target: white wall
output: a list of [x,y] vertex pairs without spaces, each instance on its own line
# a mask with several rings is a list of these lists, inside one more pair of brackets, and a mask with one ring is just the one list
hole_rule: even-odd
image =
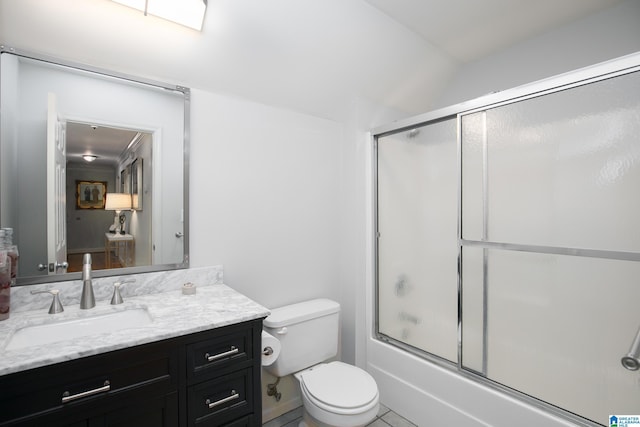
[[225,268],[225,281],[267,307],[273,307],[319,296],[338,298],[340,289],[336,265],[340,243],[340,204],[339,161],[343,130],[340,124],[231,97],[193,90],[192,104],[193,144],[191,151],[191,209],[193,214],[191,226],[194,231],[191,236],[192,266],[224,264]]
[[636,0],[629,0],[618,5],[520,43],[505,50],[470,64],[461,67],[457,72],[438,101],[434,103],[437,108],[458,103],[484,95],[491,92],[503,90],[629,54],[640,50],[640,3]]

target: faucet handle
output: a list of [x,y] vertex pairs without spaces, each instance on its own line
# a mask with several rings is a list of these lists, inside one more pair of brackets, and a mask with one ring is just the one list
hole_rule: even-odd
[[114,283],[114,290],[110,304],[115,305],[124,303],[120,292],[120,287],[126,283],[132,283],[136,281],[135,279],[125,279],[127,280],[122,280]]
[[54,314],[59,313],[65,311],[60,301],[59,296],[59,289],[50,289],[52,290],[32,291],[31,292],[32,295],[44,293],[48,293],[54,296],[48,312],[50,314]]

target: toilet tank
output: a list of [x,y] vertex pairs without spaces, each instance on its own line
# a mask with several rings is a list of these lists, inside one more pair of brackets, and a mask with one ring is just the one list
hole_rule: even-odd
[[281,344],[280,355],[273,364],[265,368],[270,374],[280,377],[288,375],[327,360],[335,356],[338,350],[339,324],[339,316],[340,306],[337,302],[327,299],[316,299],[285,306],[271,310],[271,314],[263,321],[263,329],[278,339]]

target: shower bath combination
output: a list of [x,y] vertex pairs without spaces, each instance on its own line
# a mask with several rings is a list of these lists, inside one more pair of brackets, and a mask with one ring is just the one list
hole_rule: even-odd
[[[376,339],[400,348],[537,407],[581,425],[607,424],[609,413],[640,414],[636,371],[640,370],[639,287],[634,285],[640,275],[640,199],[636,196],[640,183],[640,164],[637,152],[640,106],[640,53],[556,78],[532,84],[381,127],[373,132],[374,149],[375,299]],[[408,364],[397,351],[397,359],[384,368],[380,358],[372,369],[417,389],[416,378],[403,378],[394,367]],[[425,395],[438,395],[431,385]]]

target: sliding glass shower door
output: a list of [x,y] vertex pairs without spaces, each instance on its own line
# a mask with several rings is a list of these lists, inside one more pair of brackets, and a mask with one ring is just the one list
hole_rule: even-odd
[[383,137],[378,140],[377,184],[378,266],[378,312],[379,332],[390,338],[451,361],[457,360],[457,241],[457,215],[456,120],[453,118]]
[[633,370],[640,361],[640,229],[640,72],[632,69],[520,97],[376,136],[377,337],[412,351],[466,373],[486,383],[576,420],[609,426],[609,414],[640,414],[640,370]]
[[621,359],[628,351],[640,326],[640,112],[640,73],[634,73],[475,112],[461,115],[462,229],[462,365],[499,383],[607,426],[609,414],[640,414],[640,376],[622,366]]

